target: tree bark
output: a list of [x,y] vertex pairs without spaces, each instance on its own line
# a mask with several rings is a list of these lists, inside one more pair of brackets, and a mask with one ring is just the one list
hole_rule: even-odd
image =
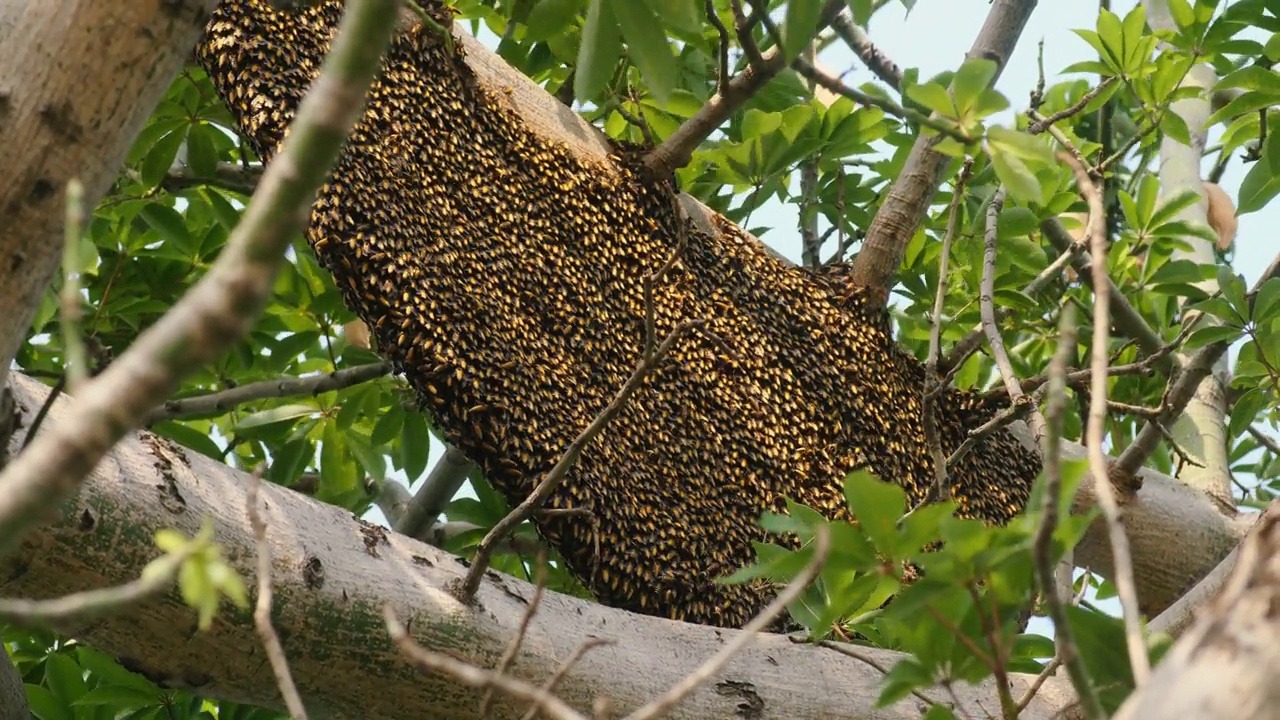
[[[1232,487],[1225,421],[1230,373],[1228,359],[1225,354],[1213,365],[1213,372],[1201,382],[1183,414],[1170,427],[1171,438],[1200,465],[1189,464],[1180,468],[1177,475],[1180,480],[1226,503],[1232,503]],[[1202,196],[1201,201],[1182,211],[1177,218],[1190,224],[1208,227],[1207,206],[1201,174],[1201,163],[1207,140],[1207,122],[1212,112],[1210,92],[1217,79],[1213,68],[1205,63],[1198,63],[1190,69],[1182,85],[1201,89],[1199,97],[1182,99],[1172,104],[1168,111],[1181,117],[1189,130],[1191,142],[1189,146],[1167,136],[1161,140],[1159,175],[1162,195],[1166,197],[1192,191]],[[1190,249],[1175,248],[1170,256],[1171,260],[1188,260],[1201,265],[1217,265],[1213,243],[1201,237],[1187,236],[1182,238]],[[1166,0],[1145,0],[1149,24],[1153,30],[1177,31]],[[1199,288],[1212,295],[1219,290],[1216,279],[1198,283]],[[1217,317],[1207,316],[1199,321],[1204,324],[1221,324]]]
[[1127,701],[1114,720],[1135,720],[1139,718],[1241,720],[1276,717],[1280,694],[1280,685],[1274,681],[1280,670],[1280,625],[1275,621],[1276,609],[1280,604],[1280,505],[1273,504],[1263,515],[1255,531],[1241,549],[1236,566],[1222,592],[1164,659],[1148,683]]
[[[533,588],[527,583],[491,571],[483,582],[474,607],[462,606],[445,588],[466,571],[459,559],[432,547],[351,518],[347,512],[277,486],[262,487],[277,602],[273,617],[300,691],[314,716],[459,720],[477,717],[480,695],[441,675],[422,675],[397,654],[383,626],[382,609],[389,602],[422,645],[483,667],[492,667],[519,626]],[[151,541],[156,528],[172,527],[192,535],[209,516],[227,556],[252,588],[256,551],[245,508],[247,475],[142,431],[116,446],[52,523],[27,536],[18,554],[0,561],[0,593],[12,597],[45,598],[134,579],[158,552]],[[586,712],[597,695],[608,695],[618,713],[634,709],[685,676],[719,649],[729,631],[633,614],[550,592],[544,596],[512,673],[540,684],[589,636],[615,641],[588,653],[560,685],[559,696]],[[282,705],[249,614],[225,607],[209,632],[196,631],[196,615],[172,592],[119,616],[56,628],[113,655],[159,683],[216,697],[278,708]],[[883,710],[874,707],[881,675],[868,665],[830,650],[797,644],[782,636],[763,636],[676,711],[672,718],[734,718],[745,707],[759,720],[816,718],[906,720],[922,715],[914,697]],[[46,387],[15,372],[12,383],[25,427],[49,394]],[[1048,718],[1072,700],[1067,684],[1051,681],[1023,718]],[[956,689],[969,708],[995,697],[993,686]],[[518,718],[526,708],[503,700],[495,704],[492,718]],[[70,401],[58,399],[45,422],[56,423],[72,412]],[[890,667],[901,654],[865,649],[867,655]],[[1014,694],[1022,693],[1033,678],[1020,675]]]
[[41,298],[58,267],[62,248],[64,188],[75,177],[85,185],[85,207],[94,207],[109,188],[134,138],[186,61],[216,0],[138,0],[124,3],[101,0],[0,0],[0,97],[0,166],[6,174],[0,188],[0,308],[0,388],[4,385],[11,361],[24,341]]
[[[853,266],[852,280],[857,284],[880,289],[886,302],[905,249],[919,227],[942,181],[942,175],[952,158],[935,150],[938,138],[921,135],[916,141],[901,171],[874,217]],[[1036,5],[1036,0],[996,0],[966,59],[990,59],[998,64],[992,83],[996,82],[1009,60],[1025,25]]]
[[[490,668],[518,628],[532,589],[527,583],[492,572],[484,581],[476,608],[462,607],[444,588],[466,571],[459,559],[411,539],[353,520],[349,514],[278,486],[263,487],[278,601],[274,619],[302,694],[316,715],[372,718],[474,718],[480,696],[440,676],[423,677],[400,658],[387,640],[380,609],[390,602],[423,645]],[[219,541],[245,578],[253,578],[256,552],[245,512],[246,474],[141,431],[118,445],[53,522],[28,536],[17,554],[0,562],[0,593],[13,597],[46,598],[132,580],[156,554],[151,535],[163,526],[194,534],[206,516],[213,517]],[[547,592],[513,672],[539,684],[589,636],[615,640],[614,645],[592,650],[561,685],[561,696],[578,708],[589,708],[596,694],[608,694],[618,710],[636,707],[684,676],[718,649],[728,631],[642,616]],[[55,628],[125,659],[127,665],[166,685],[190,689],[208,696],[277,707],[281,706],[249,615],[227,608],[208,633],[196,632],[194,614],[172,593],[121,616]],[[794,644],[783,636],[763,637],[678,711],[677,718],[731,718],[742,707],[759,708],[757,718],[917,718],[917,703],[909,700],[887,709],[873,708],[881,675],[866,665],[831,651]],[[1210,567],[1170,568],[1165,560],[1196,561],[1205,536],[1232,537],[1242,526],[1215,513],[1196,518],[1216,527],[1188,534],[1180,516],[1169,513],[1182,496],[1203,497],[1166,476],[1144,471],[1144,487],[1126,511],[1130,526],[1147,526],[1164,541],[1134,544],[1136,564],[1187,578],[1203,575]],[[11,382],[25,429],[48,395],[48,387],[15,372]],[[1049,718],[1072,701],[1068,685],[1052,680],[1023,719]],[[1098,568],[1109,551],[1099,526],[1078,552],[1079,562]],[[964,703],[991,702],[993,687],[959,688]],[[69,401],[59,398],[45,422],[57,423],[71,411]],[[889,667],[901,656],[885,651],[863,651]],[[501,702],[495,718],[517,717],[522,708]],[[1020,675],[1015,696],[1032,680]]]

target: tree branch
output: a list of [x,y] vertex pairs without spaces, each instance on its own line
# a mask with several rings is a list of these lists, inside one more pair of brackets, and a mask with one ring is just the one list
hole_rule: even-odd
[[[901,263],[904,251],[923,219],[940,184],[950,158],[934,149],[939,138],[920,136],[914,145],[901,171],[872,221],[861,249],[853,263],[851,279],[856,284],[877,289],[886,303],[893,278]],[[968,54],[969,58],[987,58],[997,62],[997,68],[991,82],[996,82],[1005,67],[1036,4],[1035,0],[995,0],[985,23]]]
[[126,431],[141,422],[151,408],[174,391],[183,375],[215,358],[222,349],[248,332],[266,300],[293,233],[306,222],[313,196],[338,155],[348,132],[364,106],[363,100],[397,20],[399,4],[393,0],[363,0],[350,6],[321,74],[302,103],[280,155],[264,175],[262,184],[213,269],[161,320],[137,339],[130,349],[85,387],[77,400],[79,411],[73,421],[61,423],[38,437],[0,473],[0,555],[14,548],[22,534],[39,523],[42,510],[70,495],[80,481]]
[[[646,156],[645,163],[656,175],[663,177],[688,164],[696,147],[732,116],[756,93],[786,67],[786,60],[781,47],[776,45],[760,55],[759,62],[752,62],[738,75],[722,85],[722,89],[706,103],[698,113],[684,123]],[[844,0],[828,0],[824,8],[818,28],[819,32],[846,7]]]
[[191,397],[168,400],[159,407],[147,414],[143,424],[148,426],[159,422],[187,417],[222,414],[241,404],[263,399],[297,396],[312,396],[353,386],[387,375],[391,370],[390,363],[378,362],[338,370],[331,373],[304,377],[284,376],[277,379],[246,384],[226,390]]
[[[445,589],[466,571],[456,557],[403,536],[378,533],[343,510],[269,483],[260,492],[271,514],[267,533],[278,610],[273,618],[299,692],[313,714],[368,719],[468,720],[474,718],[482,695],[438,674],[421,675],[388,641],[381,612],[389,603],[423,647],[448,648],[458,661],[490,667],[517,632],[534,586],[506,575],[487,573],[473,610],[455,600]],[[249,475],[197,454],[183,452],[144,430],[129,434],[98,467],[56,519],[32,532],[19,554],[0,559],[5,594],[42,600],[81,589],[116,585],[137,577],[154,552],[150,533],[158,526],[194,534],[209,516],[228,560],[244,578],[253,575],[257,548],[245,512]],[[557,696],[574,708],[590,708],[594,697],[607,693],[620,717],[678,683],[742,632],[637,615],[547,591],[511,674],[536,686],[552,679],[586,642],[613,641],[581,657],[561,678]],[[86,622],[66,621],[54,627],[108,653],[131,659],[130,667],[167,686],[278,709],[282,703],[272,674],[264,671],[265,657],[246,663],[245,649],[261,646],[249,612],[221,613],[212,632],[195,632],[195,614],[174,592],[142,604],[126,614]],[[917,720],[917,703],[911,699],[880,710],[875,705],[883,675],[855,659],[793,642],[786,636],[758,635],[703,688],[692,693],[669,717],[678,720],[735,717],[743,697],[732,689],[745,687],[764,703],[759,720]],[[1046,720],[1075,698],[1065,683],[1049,680],[1022,720]],[[15,374],[15,395],[26,421],[50,391],[40,383]],[[522,717],[527,707],[498,697],[493,708],[493,720]],[[957,694],[972,707],[995,695],[989,683],[976,688],[956,687]],[[62,425],[78,412],[62,398],[50,409],[49,424]],[[904,655],[866,648],[865,654],[888,668]],[[1013,675],[1015,695],[1029,689],[1033,676]],[[1144,493],[1161,486],[1161,480],[1149,478]],[[156,502],[158,491],[180,502]]]
[[134,140],[184,64],[217,0],[180,0],[123,4],[98,0],[29,3],[22,0],[0,0],[0,67],[7,69],[0,93],[0,124],[7,141],[0,145],[0,165],[6,176],[0,183],[0,257],[7,258],[0,297],[0,387],[4,386],[12,361],[25,340],[40,301],[59,267],[64,220],[64,188],[73,177],[83,183],[85,207],[94,207],[110,187]]

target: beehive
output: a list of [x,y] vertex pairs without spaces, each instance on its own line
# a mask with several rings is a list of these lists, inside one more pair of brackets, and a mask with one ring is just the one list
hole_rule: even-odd
[[[362,120],[315,205],[306,237],[356,313],[372,328],[380,347],[407,377],[446,434],[512,503],[519,502],[625,382],[645,347],[644,277],[660,267],[686,237],[677,262],[654,292],[658,338],[683,320],[704,318],[723,346],[696,332],[684,336],[598,440],[588,447],[547,507],[588,509],[593,517],[561,517],[539,521],[539,530],[602,602],[631,610],[714,625],[737,626],[750,619],[775,590],[765,585],[725,586],[715,580],[752,560],[760,515],[792,498],[836,518],[847,517],[840,484],[847,471],[862,466],[904,487],[913,501],[923,498],[934,474],[921,423],[922,366],[893,342],[885,315],[839,269],[815,272],[787,266],[722,217],[715,236],[698,231],[672,209],[670,178],[652,178],[630,151],[609,158],[617,172],[605,172],[529,131],[520,118],[479,85],[462,58],[428,30],[402,32],[393,44]],[[264,0],[226,0],[212,17],[197,55],[256,151],[269,161],[328,47],[342,8],[336,1],[300,11],[276,11]],[[966,514],[999,523],[1022,510],[1039,460],[1001,433],[954,468],[952,492]],[[939,422],[948,451],[999,408],[973,395],[953,390],[940,401]]]

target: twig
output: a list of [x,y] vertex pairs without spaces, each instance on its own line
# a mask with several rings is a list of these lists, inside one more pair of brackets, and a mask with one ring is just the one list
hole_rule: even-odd
[[717,31],[719,39],[718,50],[717,95],[725,95],[730,80],[729,57],[730,38],[726,27],[717,14],[713,0],[705,0],[704,11],[708,20]]
[[937,428],[936,415],[937,394],[933,391],[941,386],[938,375],[938,361],[941,344],[941,318],[948,286],[949,274],[949,257],[960,220],[960,209],[973,164],[973,158],[966,158],[954,187],[946,231],[943,240],[939,265],[939,281],[930,320],[931,324],[929,348],[926,363],[926,381],[922,414],[923,428],[933,459],[935,476],[932,494],[935,500],[950,501],[950,494],[947,482],[947,465]]
[[750,642],[794,601],[817,576],[826,560],[830,543],[830,533],[826,527],[819,527],[815,537],[813,558],[804,571],[798,576],[752,620],[714,655],[661,696],[649,702],[624,718],[624,720],[653,720],[666,714],[689,694],[705,683]]
[[[974,330],[952,346],[951,350],[939,361],[940,371],[949,375],[966,361],[970,355],[978,349],[985,337],[985,333],[981,322]],[[1023,294],[1032,295],[1038,292],[1061,273],[1064,267],[1085,249],[1083,243],[1074,243],[1022,289]],[[1008,307],[996,308],[996,322],[1003,322],[1012,312]],[[1023,389],[1028,389],[1025,381]]]
[[859,59],[881,80],[895,90],[900,90],[901,86],[902,70],[883,51],[876,47],[864,31],[855,22],[851,12],[846,11],[840,13],[831,24],[831,28],[850,48]]
[[84,186],[78,179],[73,178],[67,183],[66,194],[65,223],[63,254],[63,285],[61,293],[61,323],[66,383],[65,388],[73,397],[88,378],[87,355],[81,326],[82,316],[82,300],[80,292],[80,245],[83,239],[84,213]]
[[175,390],[183,376],[217,357],[223,349],[248,332],[270,293],[274,279],[295,233],[305,221],[313,195],[336,160],[349,129],[363,110],[365,93],[380,66],[381,54],[397,24],[399,3],[392,0],[362,0],[350,3],[319,76],[302,102],[280,152],[266,172],[260,187],[215,265],[179,303],[133,343],[129,349],[83,388],[77,399],[77,412],[42,434],[0,474],[0,556],[13,549],[22,535],[46,517],[45,508],[53,507],[70,495],[117,440],[146,417],[146,413]]
[[1084,94],[1072,105],[1048,116],[1043,116],[1034,108],[1028,111],[1028,116],[1034,121],[1028,126],[1027,133],[1033,135],[1040,134],[1056,123],[1079,113],[1103,91],[1117,80],[1116,76],[1111,76],[1106,78],[1098,85]]
[[1046,434],[1043,417],[1025,395],[1004,345],[995,315],[994,302],[994,288],[999,215],[1005,202],[1006,190],[1002,184],[988,207],[984,237],[984,252],[979,295],[981,325],[988,340],[988,344],[1012,404],[1007,410],[1013,411],[1023,405],[1019,413],[1031,412],[1029,424],[1038,442],[1042,442]]
[[192,173],[190,168],[184,165],[174,165],[161,182],[161,187],[171,193],[177,193],[194,187],[211,186],[244,195],[253,195],[263,174],[263,168],[259,165],[244,165],[232,162],[220,162],[216,167],[214,175],[210,177],[199,176]]
[[[545,587],[546,579],[546,556],[544,551],[538,558],[536,564],[537,569],[533,596],[529,601],[521,620],[517,633],[512,637],[495,667],[495,672],[500,675],[506,674],[519,651],[527,634],[529,626],[540,604]],[[479,707],[479,718],[489,718],[489,711],[492,704],[494,687],[490,686],[486,690]]]
[[1015,714],[1020,715],[1035,697],[1046,681],[1051,677],[1056,674],[1057,669],[1061,666],[1062,661],[1059,655],[1056,654],[1033,681],[1024,694],[1018,701],[1015,707]]
[[376,379],[388,374],[391,370],[390,363],[376,362],[344,369],[330,373],[304,377],[286,376],[273,380],[254,382],[222,391],[167,401],[147,415],[144,424],[148,425],[180,418],[224,413],[238,405],[258,400],[294,396],[312,396],[349,387]]
[[[1134,339],[1145,354],[1157,354],[1165,345],[1163,339],[1147,322],[1107,275],[1103,283],[1109,302],[1110,316],[1118,329],[1127,337]],[[1040,224],[1041,232],[1059,252],[1065,252],[1076,242],[1056,218],[1050,218]],[[1082,253],[1073,257],[1071,264],[1083,282],[1097,294],[1096,281],[1091,269],[1093,262],[1091,255]],[[1156,368],[1169,373],[1173,366],[1171,359],[1165,355]],[[1105,227],[1101,232],[1105,235]]]
[[[579,645],[572,655],[562,663],[555,673],[543,685],[541,689],[548,693],[554,693],[559,684],[568,673],[587,652],[596,647],[606,645],[613,644],[613,640],[604,638],[590,637]],[[538,714],[540,707],[535,703],[520,720],[534,720]]]
[[1088,460],[1099,505],[1102,510],[1112,551],[1115,573],[1114,579],[1123,611],[1127,647],[1136,689],[1140,689],[1150,675],[1150,663],[1142,636],[1141,621],[1133,574],[1132,560],[1126,531],[1119,517],[1119,508],[1103,448],[1106,429],[1108,379],[1107,374],[1110,321],[1108,316],[1109,304],[1109,279],[1105,262],[1107,240],[1104,224],[1105,213],[1101,192],[1083,165],[1069,154],[1062,153],[1058,156],[1073,169],[1080,192],[1088,202],[1094,292],[1095,296],[1091,356],[1091,395],[1086,432]]
[[804,58],[800,58],[792,65],[798,74],[832,92],[850,99],[859,104],[877,107],[892,116],[914,122],[967,145],[972,143],[977,139],[966,134],[953,123],[909,108],[882,97],[863,92],[822,71]]
[[[776,46],[761,55],[761,61],[752,63],[743,71],[726,83],[724,88],[709,100],[695,116],[687,120],[660,144],[646,155],[645,165],[659,177],[666,177],[676,169],[687,165],[691,158],[693,150],[734,114],[760,89],[786,67],[786,60],[781,47]],[[821,31],[841,11],[845,9],[845,0],[828,0],[823,10],[817,31]]]
[[[1160,414],[1154,419],[1145,423],[1131,445],[1124,450],[1113,466],[1113,471],[1120,477],[1130,477],[1139,469],[1165,436],[1164,428],[1181,414],[1194,395],[1201,381],[1211,373],[1215,363],[1228,350],[1228,343],[1218,342],[1204,346],[1191,357],[1171,381],[1165,392]],[[1253,298],[1263,284],[1272,278],[1280,277],[1280,255],[1278,255],[1249,291],[1246,297]]]
[[549,691],[515,678],[476,667],[443,654],[430,651],[418,645],[409,635],[405,627],[398,619],[393,608],[388,604],[384,609],[384,616],[389,635],[397,647],[413,662],[424,670],[448,674],[463,684],[478,689],[495,688],[515,698],[533,703],[552,720],[588,720]]
[[81,622],[117,612],[168,590],[185,561],[199,549],[192,543],[179,551],[156,559],[139,578],[117,586],[80,592],[52,599],[38,600],[0,598],[0,619],[26,624],[49,625],[73,620]]
[[263,644],[288,712],[294,720],[306,720],[307,714],[295,684],[283,649],[271,619],[273,588],[272,589],[270,544],[267,537],[267,528],[260,511],[259,500],[262,472],[262,467],[250,475],[246,501],[248,517],[257,549],[258,594],[254,612],[254,624]]
[[651,356],[639,360],[634,372],[610,402],[570,445],[556,464],[539,483],[533,492],[504,518],[498,522],[478,545],[466,577],[452,589],[456,597],[467,603],[474,597],[497,543],[517,526],[533,515],[562,481],[583,450],[622,409],[631,396],[639,387],[648,373],[670,350],[685,332],[704,323],[704,319],[682,322],[667,337]]
[[1280,458],[1280,442],[1266,434],[1263,430],[1254,425],[1250,425],[1246,429],[1252,437],[1261,445]]
[[[874,659],[862,653],[850,644],[828,640],[823,640],[816,643],[821,647],[830,649],[859,661],[871,667],[887,677],[890,671]],[[929,697],[921,691],[914,689],[910,693],[930,706],[942,704]]]
[[[1037,577],[1055,632],[1055,660],[1064,663],[1087,719],[1096,720],[1106,717],[1094,686],[1074,639],[1066,613],[1066,604],[1059,591],[1053,554],[1053,535],[1060,522],[1061,468],[1061,446],[1064,410],[1066,403],[1066,384],[1067,364],[1074,355],[1077,342],[1074,306],[1066,305],[1063,310],[1060,327],[1059,345],[1050,364],[1046,416],[1047,435],[1044,441],[1044,480],[1041,516],[1033,537],[1033,556]],[[1042,681],[1038,680],[1017,705],[1021,709],[1030,701]]]

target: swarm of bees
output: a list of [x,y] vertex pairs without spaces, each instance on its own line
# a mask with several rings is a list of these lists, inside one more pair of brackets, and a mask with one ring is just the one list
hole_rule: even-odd
[[[653,293],[654,334],[660,339],[685,320],[706,319],[707,333],[685,333],[600,437],[587,448],[546,507],[588,510],[538,519],[539,531],[601,602],[633,611],[718,626],[742,626],[777,592],[769,584],[725,585],[716,580],[752,561],[762,512],[784,509],[787,497],[847,520],[841,479],[858,467],[901,485],[914,502],[926,497],[935,476],[922,425],[923,367],[893,342],[886,314],[838,268],[814,272],[785,265],[732,223],[717,216],[717,234],[700,232],[673,206],[671,178],[653,178],[633,152],[618,148],[608,173],[526,129],[520,117],[478,83],[462,57],[436,34],[421,28],[402,31],[394,41],[363,117],[314,207],[306,237],[353,309],[371,329],[379,349],[402,370],[444,432],[513,504],[522,500],[633,373],[647,341],[643,280],[678,252],[677,260]],[[337,0],[299,10],[274,10],[267,0],[225,0],[211,18],[197,55],[245,135],[265,161],[275,153],[300,100],[319,68],[343,9]],[[1002,432],[951,469],[951,493],[965,515],[1003,523],[1023,509],[1040,460]],[[1001,408],[993,401],[952,389],[939,400],[938,425],[947,452]]]

